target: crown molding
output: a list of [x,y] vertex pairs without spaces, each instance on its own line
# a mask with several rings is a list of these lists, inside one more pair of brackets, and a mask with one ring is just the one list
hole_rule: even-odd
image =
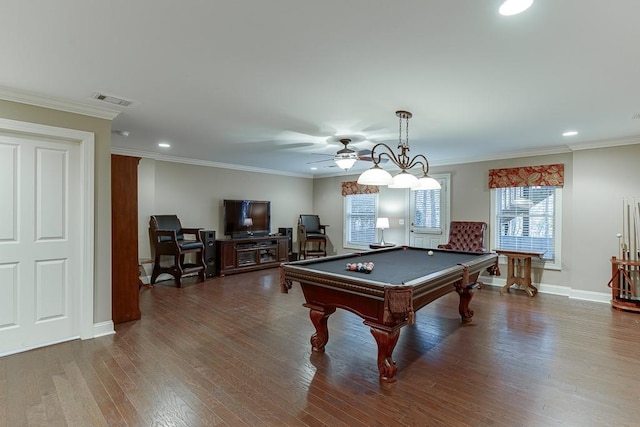
[[85,115],[102,119],[113,120],[120,114],[120,111],[105,108],[97,107],[81,103],[43,95],[31,92],[0,86],[0,99],[31,105],[58,110],[78,114]]
[[582,143],[567,145],[573,151],[592,149],[605,148],[619,146],[640,144],[640,135],[636,135],[632,136],[612,139],[599,140]]
[[111,146],[111,153],[119,155],[147,158],[159,161],[171,162],[191,165],[211,167],[266,174],[304,178],[313,178],[312,175],[305,174],[289,173],[277,170],[265,169],[233,164],[224,163],[188,158],[164,155],[158,153],[122,148]]

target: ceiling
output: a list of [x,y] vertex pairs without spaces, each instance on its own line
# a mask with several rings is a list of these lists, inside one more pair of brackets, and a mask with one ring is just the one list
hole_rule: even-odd
[[[152,157],[223,164],[301,176],[319,176],[342,173],[330,159],[342,146],[337,139],[351,136],[354,149],[369,149],[377,142],[398,143],[398,121],[394,111],[404,109],[414,113],[409,125],[410,154],[425,154],[433,166],[566,151],[572,148],[626,144],[640,136],[640,56],[637,44],[640,39],[640,2],[636,0],[536,0],[528,12],[505,18],[496,13],[502,0],[339,0],[308,1],[292,0],[182,1],[4,0],[0,17],[1,87],[118,111],[112,129],[130,132],[128,137],[112,135],[113,150]],[[96,92],[132,101],[126,108],[90,98]],[[351,171],[365,170],[371,164],[361,161]],[[566,130],[578,130],[576,137],[562,137]],[[171,142],[170,149],[158,148],[159,141]]]

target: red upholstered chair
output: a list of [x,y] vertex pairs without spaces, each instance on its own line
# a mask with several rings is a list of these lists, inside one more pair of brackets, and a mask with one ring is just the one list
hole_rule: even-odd
[[[488,225],[484,222],[462,221],[454,221],[450,222],[449,243],[438,245],[438,248],[460,251],[475,252],[486,252],[486,248],[484,244],[484,236]],[[500,275],[497,260],[494,266],[487,268],[487,272],[491,275]],[[482,287],[483,283],[478,281],[476,283],[478,287]]]
[[438,248],[443,249],[472,252],[486,252],[486,248],[484,242],[484,236],[488,225],[484,222],[460,221],[453,221],[450,223],[449,240],[447,244],[438,245]]

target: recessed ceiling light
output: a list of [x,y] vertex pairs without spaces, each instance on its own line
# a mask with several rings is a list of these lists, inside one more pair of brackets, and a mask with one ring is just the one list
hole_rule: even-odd
[[562,136],[568,137],[569,136],[574,136],[578,134],[578,132],[576,131],[567,131],[562,134]]
[[172,146],[169,143],[165,142],[162,142],[158,143],[158,146],[162,148],[169,148]]
[[532,4],[534,0],[507,0],[499,7],[499,13],[504,16],[509,16],[518,14],[528,9]]
[[312,167],[309,169],[313,170],[317,170],[319,168],[315,167]]

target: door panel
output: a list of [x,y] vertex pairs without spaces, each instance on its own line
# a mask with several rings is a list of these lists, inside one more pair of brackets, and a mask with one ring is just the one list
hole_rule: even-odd
[[77,143],[52,139],[19,137],[0,135],[0,173],[4,179],[0,180],[0,196],[5,202],[0,210],[0,355],[79,337],[79,321],[78,317],[80,274],[78,258],[82,245],[79,228],[81,221],[80,147]]

